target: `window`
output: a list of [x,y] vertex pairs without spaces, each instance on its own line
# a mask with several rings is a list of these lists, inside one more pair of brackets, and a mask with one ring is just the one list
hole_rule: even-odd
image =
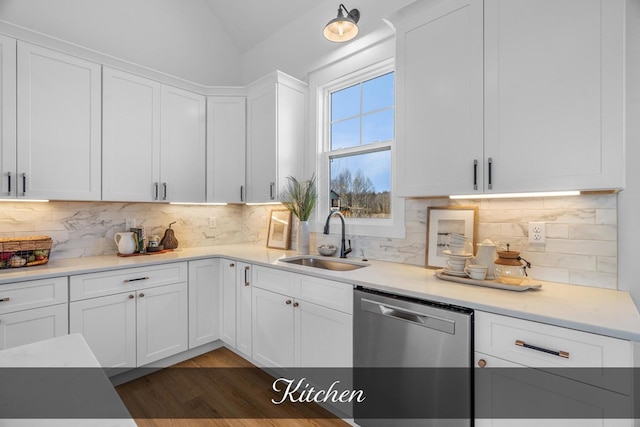
[[387,72],[383,74],[361,78],[355,85],[352,81],[343,85],[327,89],[328,99],[328,137],[326,152],[329,170],[328,200],[331,208],[338,207],[346,218],[387,219],[392,218],[392,147],[394,139],[394,72]]

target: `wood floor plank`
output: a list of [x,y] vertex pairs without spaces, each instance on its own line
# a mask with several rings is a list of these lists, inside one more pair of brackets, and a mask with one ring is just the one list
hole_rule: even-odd
[[[139,426],[144,427],[216,427],[221,426],[244,427],[272,426],[277,427],[311,426],[324,427],[349,425],[315,404],[287,403],[277,405],[271,404],[273,377],[226,348],[222,347],[216,350],[178,364],[173,367],[190,369],[164,369],[116,387],[118,393]],[[158,418],[157,414],[187,414],[188,418]],[[228,369],[193,369],[195,368],[230,368]]]

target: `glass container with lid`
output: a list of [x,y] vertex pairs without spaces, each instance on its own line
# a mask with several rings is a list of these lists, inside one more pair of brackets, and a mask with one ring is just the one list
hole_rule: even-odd
[[520,252],[511,249],[511,244],[507,243],[505,244],[498,244],[498,248],[497,253],[498,257],[495,261],[494,271],[496,280],[500,283],[515,285],[520,285],[528,280],[526,269],[531,268],[531,264],[520,256]]

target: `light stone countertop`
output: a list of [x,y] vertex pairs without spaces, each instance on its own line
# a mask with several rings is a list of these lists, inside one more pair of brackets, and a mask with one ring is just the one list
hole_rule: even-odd
[[533,282],[542,284],[542,289],[515,292],[444,281],[435,277],[434,271],[416,266],[372,260],[368,261],[371,266],[347,272],[332,271],[283,263],[278,260],[284,257],[295,256],[296,252],[271,249],[253,244],[237,244],[181,249],[169,253],[130,257],[104,256],[57,260],[51,260],[48,264],[41,266],[0,271],[0,285],[14,282],[148,265],[159,263],[185,261],[213,257],[225,257],[241,261],[338,281],[402,295],[441,302],[504,315],[640,342],[640,314],[628,292],[574,285],[537,281]]

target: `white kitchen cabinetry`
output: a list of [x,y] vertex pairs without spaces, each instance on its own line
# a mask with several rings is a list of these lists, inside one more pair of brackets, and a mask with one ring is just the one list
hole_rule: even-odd
[[623,130],[624,2],[620,0],[584,2],[573,0],[546,2],[531,0],[484,0],[460,0],[452,0],[434,4],[413,4],[396,15],[397,55],[397,100],[398,184],[402,196],[422,196],[495,192],[614,189],[623,187]]
[[188,308],[187,263],[172,263],[151,267],[142,267],[71,276],[70,283],[70,332],[82,334],[103,367],[115,367],[130,368],[144,365],[187,350],[188,346]]
[[[543,411],[551,406],[579,411],[587,419],[573,420],[569,419],[545,420],[545,424],[562,426],[605,425],[634,425],[629,421],[618,419],[620,413],[612,414],[607,412],[614,408],[624,407],[631,400],[632,384],[631,378],[624,371],[604,368],[630,368],[632,364],[631,342],[623,340],[499,315],[475,311],[475,367],[495,369],[476,370],[476,415],[484,418],[475,420],[477,426],[528,426],[539,425],[540,419],[505,419],[486,417],[491,408],[515,408],[524,401],[516,399],[526,395],[525,407],[534,401]],[[602,414],[614,419],[596,419],[594,415]],[[597,368],[591,370],[557,368]],[[524,367],[537,368],[529,371]],[[522,368],[512,370],[499,368]]]
[[[18,41],[17,48],[17,150],[14,159],[16,165],[12,171],[11,196],[33,199],[84,200],[100,200],[101,194],[100,150],[101,146],[101,65],[24,42]],[[5,196],[8,184],[3,190]]]
[[291,175],[301,180],[303,153],[303,143],[305,136],[306,84],[277,71],[249,85],[247,103],[247,202],[277,202],[279,192],[286,183],[286,177]]
[[221,260],[215,259],[203,259],[205,260],[189,261],[189,349],[220,339],[221,322],[221,273],[220,268]]
[[4,285],[0,286],[0,350],[27,344],[68,334],[68,314],[67,277],[59,277]]
[[221,329],[220,333],[222,341],[232,348],[236,349],[236,262],[228,259],[220,259],[221,298],[222,302],[221,311],[222,311],[221,324]]
[[280,368],[301,367],[352,367],[352,289],[349,285],[273,269],[255,266],[254,271],[253,312],[253,359],[260,366]]
[[236,271],[236,350],[251,359],[252,351],[252,280],[252,266],[249,264],[238,262],[235,267]]
[[104,104],[102,161],[103,165],[103,200],[120,201],[148,201],[205,202],[205,112],[206,106],[205,97],[186,91],[161,84],[155,81],[105,67],[103,87]]
[[213,96],[207,98],[207,201],[217,203],[240,203],[246,201],[245,167],[246,157],[246,97],[223,97]]
[[0,36],[0,198],[12,198],[16,197],[16,150],[17,149],[16,130],[16,40],[5,36]]

